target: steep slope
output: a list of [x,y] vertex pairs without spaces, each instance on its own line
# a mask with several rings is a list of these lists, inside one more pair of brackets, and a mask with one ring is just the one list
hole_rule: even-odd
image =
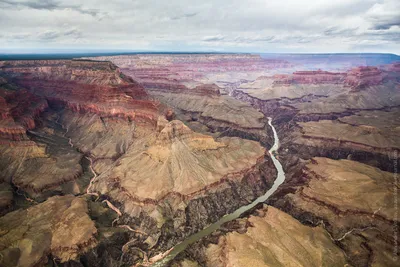
[[[53,61],[22,61],[4,62],[0,64],[2,106],[1,133],[1,182],[1,214],[12,211],[5,216],[18,216],[16,209],[23,214],[33,208],[54,209],[44,205],[59,195],[87,195],[90,207],[98,205],[106,206],[117,216],[110,220],[101,215],[93,215],[98,225],[109,224],[122,231],[124,237],[109,243],[103,233],[93,239],[90,244],[70,245],[84,249],[78,253],[65,248],[59,253],[45,246],[25,266],[44,263],[50,251],[58,262],[68,262],[76,259],[79,253],[87,262],[97,262],[93,256],[100,252],[99,257],[108,262],[120,261],[124,257],[133,264],[159,252],[163,252],[184,238],[261,195],[270,187],[276,173],[265,148],[257,142],[235,137],[225,137],[221,134],[209,135],[193,131],[181,121],[173,119],[177,115],[188,116],[175,109],[167,108],[152,100],[141,85],[121,73],[116,66],[108,62],[73,60],[57,60]],[[207,104],[199,107],[206,116],[219,116],[219,120],[228,122],[222,128],[235,127],[257,131],[266,139],[264,116],[248,105],[221,95],[217,85],[199,85],[193,90],[194,96],[206,98]],[[129,246],[139,247],[143,253],[132,250],[108,254],[103,249],[106,243],[112,250],[117,243],[120,247],[130,240]],[[79,237],[74,234],[74,222],[62,223],[67,229],[64,233],[58,232],[60,244],[69,234],[72,241]],[[12,253],[7,256],[12,266],[21,259]],[[38,233],[47,235],[39,241],[48,244],[47,236],[52,235],[45,231]],[[63,203],[56,201],[53,208],[63,210]],[[118,239],[119,231],[112,231],[106,234]],[[48,217],[40,219],[53,230]],[[186,90],[174,94],[188,96],[192,94]],[[5,228],[11,217],[3,217]],[[4,231],[4,238],[12,238]],[[53,220],[59,220],[57,213]],[[226,112],[228,116],[218,115]]]
[[118,68],[114,65],[108,62],[100,62],[76,60],[62,61],[53,60],[55,61],[20,61],[4,62],[0,70],[6,75],[16,84],[25,87],[35,94],[43,96],[49,101],[54,103],[64,104],[70,109],[76,111],[89,112],[107,116],[120,116],[132,119],[153,120],[157,111],[156,103],[146,100],[147,94],[139,84],[121,74]]
[[260,141],[266,144],[271,144],[272,140],[266,134],[269,130],[263,115],[246,103],[237,101],[223,91],[224,84],[220,82],[220,75],[225,79],[224,75],[228,73],[237,79],[243,75],[250,75],[256,77],[265,70],[270,70],[274,68],[285,68],[291,65],[281,60],[265,60],[257,55],[208,55],[204,55],[157,55],[101,57],[94,59],[108,60],[120,66],[123,73],[133,77],[143,84],[149,94],[173,109],[177,118],[188,123],[192,129],[200,130],[204,133],[211,133],[216,135],[235,136]]
[[59,196],[53,197],[42,203],[25,210],[21,209],[10,213],[0,218],[0,251],[2,256],[0,259],[1,266],[19,266],[23,267],[36,266],[44,266],[48,261],[48,256],[51,255],[62,262],[66,262],[75,259],[95,246],[97,242],[96,239],[97,230],[94,223],[88,215],[88,208],[85,199],[69,195],[60,197]]
[[399,141],[400,69],[398,63],[381,66],[359,66],[365,59],[360,56],[347,63],[340,55],[333,56],[329,71],[322,70],[318,57],[299,60],[298,56],[266,59],[257,55],[200,54],[196,55],[136,55],[99,58],[113,61],[65,60],[0,62],[0,236],[1,264],[31,266],[44,264],[50,258],[59,266],[140,266],[168,255],[170,248],[229,213],[251,202],[268,191],[276,177],[276,171],[267,149],[274,139],[265,117],[272,117],[279,135],[280,147],[274,154],[284,167],[285,181],[268,200],[268,210],[258,206],[187,248],[172,264],[179,266],[311,266],[316,265],[395,266],[393,250],[398,222],[393,201],[399,184],[393,178],[398,166]]
[[212,244],[208,246],[205,252],[207,266],[213,266],[217,267],[222,266],[242,267],[251,266],[339,266],[346,266],[346,261],[344,253],[331,240],[328,233],[321,227],[311,227],[303,225],[289,215],[273,207],[269,207],[263,211],[263,217],[256,216],[252,216],[245,222],[249,225],[245,233],[234,232],[220,237],[217,244]]
[[340,247],[344,249],[351,263],[356,266],[395,266],[395,259],[392,254],[392,250],[397,234],[393,225],[400,223],[395,216],[396,207],[393,202],[395,190],[398,190],[399,184],[393,178],[393,173],[385,172],[373,167],[350,160],[334,160],[326,158],[313,158],[305,166],[302,171],[302,176],[297,178],[307,182],[301,185],[295,182],[288,184],[293,188],[285,196],[277,200],[275,204],[305,223],[316,225],[323,225],[330,233],[333,239]]
[[265,155],[266,151],[259,143],[234,137],[225,137],[217,139],[203,134],[195,133],[180,121],[174,120],[169,122],[164,118],[160,118],[158,122],[158,132],[149,132],[145,127],[137,130],[135,139],[124,155],[116,161],[114,165],[106,171],[99,175],[93,183],[92,191],[108,196],[126,216],[122,220],[137,228],[150,234],[152,238],[159,241],[159,248],[170,247],[173,243],[194,231],[201,229],[221,216],[234,210],[242,205],[251,201],[261,195],[270,187],[275,175],[271,160]]
[[81,152],[91,154],[92,148],[97,157],[112,158],[120,154],[120,142],[128,143],[133,136],[128,134],[126,141],[107,138],[113,135],[120,136],[116,129],[122,130],[121,126],[101,135],[86,135],[87,140],[76,145],[72,143],[68,132],[71,125],[80,125],[75,120],[89,122],[85,118],[90,117],[91,121],[99,121],[101,126],[106,125],[107,121],[119,120],[129,128],[134,123],[144,123],[155,124],[158,112],[158,103],[148,100],[147,94],[139,84],[121,74],[117,67],[107,62],[79,61],[56,61],[23,61],[1,62],[0,75],[2,74],[0,96],[2,114],[0,122],[1,180],[11,184],[17,188],[17,193],[42,201],[51,195],[68,193],[79,194],[85,192],[92,174],[89,168],[89,161]]

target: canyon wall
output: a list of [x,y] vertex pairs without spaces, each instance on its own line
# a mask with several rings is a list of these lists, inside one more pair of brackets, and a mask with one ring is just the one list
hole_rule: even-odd
[[393,225],[398,225],[393,199],[399,184],[392,178],[399,163],[399,139],[400,71],[398,63],[381,66],[362,66],[359,60],[346,62],[338,55],[339,68],[327,67],[305,56],[303,62],[296,57],[269,58],[248,54],[185,54],[181,55],[134,55],[75,60],[0,61],[0,240],[1,264],[8,266],[34,266],[47,264],[51,266],[145,266],[169,253],[170,249],[237,208],[247,205],[266,192],[276,179],[277,173],[268,150],[275,140],[266,118],[271,117],[280,137],[279,150],[273,154],[282,163],[285,173],[285,181],[264,205],[259,205],[196,242],[170,262],[169,266],[274,266],[295,263],[300,266],[338,265],[367,266],[395,266],[391,250],[396,241]]

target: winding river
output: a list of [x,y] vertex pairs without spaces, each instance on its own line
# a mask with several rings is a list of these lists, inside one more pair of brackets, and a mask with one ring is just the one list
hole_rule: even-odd
[[268,123],[271,127],[273,131],[274,137],[274,143],[269,151],[274,164],[278,174],[276,179],[273,185],[265,194],[261,196],[251,203],[245,206],[241,207],[232,213],[224,216],[221,219],[202,230],[190,236],[180,243],[175,246],[170,252],[167,256],[151,265],[151,266],[156,267],[161,267],[166,265],[170,261],[175,258],[178,254],[185,250],[189,245],[194,243],[203,237],[208,235],[220,228],[221,225],[227,222],[237,219],[240,215],[249,210],[255,207],[256,205],[265,201],[270,197],[285,180],[285,174],[281,164],[274,155],[274,152],[278,150],[279,146],[279,139],[276,130],[272,124],[272,118],[268,118]]

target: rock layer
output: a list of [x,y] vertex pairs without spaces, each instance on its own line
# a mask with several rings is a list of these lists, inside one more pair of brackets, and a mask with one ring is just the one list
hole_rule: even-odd
[[66,196],[49,198],[48,200],[29,209],[14,211],[0,218],[0,250],[2,254],[1,261],[2,266],[38,266],[46,264],[50,254],[55,258],[63,262],[75,259],[96,245],[96,236],[97,230],[93,221],[89,218],[87,205],[85,199],[68,195]]
[[94,113],[105,116],[119,116],[136,120],[154,120],[157,109],[157,104],[153,102],[146,100],[147,95],[142,86],[120,73],[119,69],[114,65],[108,62],[97,62],[89,61],[73,60],[71,61],[14,61],[3,64],[1,70],[5,75],[10,76],[14,83],[27,88],[36,94],[43,96],[56,104],[63,104],[72,110],[77,111]]
[[219,80],[209,73],[217,75],[227,72],[236,72],[255,73],[267,69],[291,66],[287,62],[279,60],[266,60],[254,55],[190,55],[160,56],[128,56],[100,57],[95,59],[109,60],[120,66],[123,73],[132,76],[144,85],[149,94],[168,106],[174,108],[177,118],[190,124],[195,121],[204,125],[208,132],[219,132],[224,135],[241,137],[260,141],[264,143],[272,143],[265,133],[266,129],[266,122],[261,113],[245,103],[241,103],[226,95],[222,95]]
[[[391,178],[398,162],[399,64],[361,67],[371,56],[358,56],[346,62],[343,55],[332,56],[331,64],[325,68],[321,62],[325,56],[292,56],[250,55],[200,54],[196,55],[135,55],[100,58],[113,61],[65,60],[0,62],[0,213],[9,213],[0,218],[2,260],[9,265],[40,265],[53,257],[60,266],[111,266],[147,264],[147,259],[165,256],[171,247],[227,214],[251,202],[270,188],[276,176],[276,170],[266,150],[272,142],[272,135],[264,117],[272,117],[280,138],[280,149],[274,155],[284,165],[286,181],[269,200],[269,204],[279,207],[282,211],[273,208],[249,210],[242,218],[226,224],[179,255],[175,264],[184,266],[315,265],[391,266],[395,264],[390,253],[395,241],[393,226],[398,224],[391,201],[397,184]],[[86,202],[80,195],[84,194],[92,201]],[[13,219],[19,227],[10,227]]]
[[288,194],[283,198],[277,201],[276,205],[282,208],[303,222],[318,225],[323,225],[330,233],[334,241],[347,252],[351,264],[358,266],[391,266],[395,264],[392,250],[394,239],[397,233],[393,232],[393,224],[399,224],[398,220],[394,217],[396,208],[393,204],[393,188],[399,188],[398,183],[393,180],[393,174],[367,165],[348,160],[333,160],[325,158],[313,158],[302,170],[302,179],[308,182],[304,185],[292,185],[295,190]]
[[257,266],[344,266],[347,264],[344,253],[331,240],[328,233],[321,227],[311,227],[303,225],[295,219],[283,212],[272,207],[268,207],[264,212],[264,217],[251,216],[246,223],[250,225],[244,233],[233,232],[219,238],[218,244],[208,246],[205,253],[206,257],[207,266],[230,266],[234,267]]
[[[128,216],[124,220],[139,227],[142,231],[146,231],[156,239],[161,231],[160,248],[170,247],[172,243],[193,231],[201,229],[222,215],[232,211],[262,194],[269,186],[275,174],[272,169],[267,169],[272,163],[264,159],[266,150],[254,141],[244,140],[236,137],[215,139],[210,136],[194,132],[180,121],[174,120],[169,122],[164,119],[159,119],[158,126],[159,132],[150,132],[142,127],[136,131],[136,138],[124,155],[120,158],[106,171],[99,175],[93,185],[93,190],[109,197],[112,202],[117,203],[121,211]],[[219,206],[217,210],[213,209],[208,209],[209,205]],[[171,238],[171,232],[175,232],[175,238]],[[245,188],[240,188],[243,184],[247,184]],[[220,201],[227,201],[223,205]],[[143,168],[149,171],[142,172]],[[142,217],[146,220],[137,220]],[[190,225],[190,230],[185,228]],[[174,224],[170,225],[172,219]]]

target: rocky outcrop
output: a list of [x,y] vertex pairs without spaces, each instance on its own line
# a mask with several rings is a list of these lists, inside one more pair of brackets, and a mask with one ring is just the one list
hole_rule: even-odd
[[387,69],[385,70],[396,73],[400,73],[400,62],[396,62],[398,63],[394,63],[392,64],[386,65],[387,67],[383,69]]
[[292,192],[277,200],[274,205],[280,207],[304,223],[324,226],[330,233],[331,239],[345,251],[352,265],[359,266],[389,266],[394,264],[395,259],[392,254],[392,250],[395,234],[392,225],[399,223],[395,217],[395,208],[392,203],[393,195],[393,189],[399,186],[393,178],[393,174],[385,172],[373,167],[350,160],[333,160],[325,158],[313,158],[304,167],[301,174],[306,184],[292,184]]
[[16,87],[3,78],[3,83],[0,87],[0,108],[1,112],[0,123],[0,144],[11,144],[15,141],[20,141],[27,140],[26,134],[26,130],[30,130],[36,128],[35,119],[49,106],[46,100],[31,93],[26,90]]
[[1,266],[38,266],[53,258],[58,266],[113,266],[146,264],[169,253],[171,247],[237,209],[252,202],[271,188],[277,174],[272,160],[267,151],[274,137],[264,117],[272,117],[280,138],[280,150],[273,153],[285,168],[286,180],[268,201],[283,211],[274,208],[262,209],[259,205],[236,220],[228,223],[178,256],[181,266],[207,266],[286,265],[293,262],[301,266],[347,264],[357,266],[380,265],[391,266],[395,263],[388,255],[395,241],[391,226],[398,223],[389,200],[394,198],[392,188],[398,188],[391,175],[399,163],[398,127],[399,83],[397,65],[355,68],[347,72],[330,65],[330,71],[302,71],[319,68],[313,59],[296,65],[278,58],[264,58],[257,55],[200,54],[196,55],[134,55],[99,58],[113,61],[58,60],[0,62],[0,214],[8,213],[0,219]]
[[125,216],[120,223],[124,221],[136,228],[146,232],[154,239],[159,240],[158,249],[169,248],[184,237],[196,231],[217,220],[221,216],[234,210],[242,205],[251,201],[265,192],[269,187],[274,178],[275,173],[269,158],[265,156],[266,151],[257,142],[227,137],[216,139],[210,136],[194,132],[180,121],[174,120],[169,122],[164,119],[159,119],[159,132],[150,132],[143,127],[136,131],[136,138],[123,156],[108,170],[99,175],[93,183],[92,191],[105,196],[118,207]]
[[247,221],[248,226],[245,233],[241,232],[233,232],[219,238],[218,244],[210,244],[205,251],[206,263],[207,266],[230,266],[234,267],[255,266],[344,266],[347,264],[345,254],[334,243],[330,238],[328,233],[320,226],[314,228],[309,226],[305,226],[289,215],[273,207],[269,207],[261,211],[259,216],[251,216]]
[[178,118],[189,123],[193,121],[197,121],[205,125],[214,132],[219,132],[231,136],[237,136],[246,138],[247,133],[252,140],[258,140],[265,143],[270,143],[265,132],[265,120],[263,115],[246,103],[240,102],[228,96],[224,95],[214,97],[186,94],[163,93],[158,91],[149,90],[150,94],[169,106],[173,107],[176,111]]
[[191,54],[181,55],[143,55],[100,57],[93,58],[93,59],[110,61],[124,69],[129,68],[134,64],[140,75],[135,75],[135,70],[132,74],[132,77],[145,76],[151,75],[144,75],[145,72],[150,73],[154,70],[154,76],[163,75],[172,73],[181,78],[191,79],[200,73],[205,72],[245,71],[249,72],[257,70],[289,67],[292,66],[288,61],[279,59],[265,59],[259,55],[243,54],[201,54],[195,55]]
[[193,88],[189,88],[182,84],[178,84],[173,82],[162,82],[158,81],[156,82],[143,82],[142,85],[149,89],[155,89],[159,92],[167,93],[182,94],[194,95],[201,96],[216,97],[220,95],[220,89],[217,85],[213,84],[202,84],[197,86]]
[[147,100],[147,95],[142,86],[120,73],[119,69],[114,65],[108,62],[100,62],[76,60],[70,61],[37,61],[30,62],[20,61],[8,62],[1,67],[1,72],[8,76],[15,83],[28,89],[35,94],[45,97],[51,104],[59,106],[62,104],[68,108],[77,112],[86,112],[95,113],[104,116],[123,117],[138,121],[143,120],[155,120],[157,112],[157,103]]
[[[342,117],[334,121],[326,120],[303,122],[297,122],[298,127],[292,128],[292,133],[287,135],[283,142],[291,152],[303,158],[308,159],[314,156],[319,156],[328,157],[336,159],[351,159],[363,162],[380,168],[384,170],[394,171],[394,166],[392,162],[394,153],[400,149],[398,141],[400,134],[398,127],[398,115],[398,107],[387,111],[360,111],[354,115]],[[398,159],[394,159],[398,162]]]
[[383,80],[385,76],[377,67],[363,66],[361,67],[355,68],[349,71],[346,77],[345,81],[345,85],[352,87],[353,91],[356,91],[364,88],[370,86],[382,84]]
[[211,133],[220,133],[224,135],[241,137],[260,141],[265,144],[270,144],[271,140],[264,134],[267,128],[261,114],[252,108],[234,100],[223,92],[224,84],[220,82],[219,76],[228,73],[236,78],[250,73],[255,75],[261,71],[274,68],[285,68],[291,66],[288,62],[277,59],[270,59],[266,60],[257,55],[206,55],[147,55],[104,57],[95,58],[102,60],[109,60],[118,65],[126,75],[130,75],[143,84],[150,94],[166,105],[175,109],[177,118],[186,122],[190,125],[191,121],[197,121],[209,128]]
[[[329,73],[322,71],[298,71],[291,74],[279,74],[275,75],[277,83],[274,83],[274,79],[271,77],[260,76],[264,78],[253,81],[246,81],[230,89],[231,94],[240,99],[246,100],[258,106],[262,106],[262,110],[266,113],[272,112],[278,117],[280,112],[280,107],[288,107],[296,111],[297,115],[294,117],[298,121],[305,121],[325,119],[336,119],[364,109],[381,109],[398,106],[400,94],[398,81],[399,73],[395,71],[394,64],[379,68],[375,67],[362,67],[354,68],[345,73]],[[254,103],[260,101],[266,103]]]
[[0,183],[0,216],[4,215],[12,205],[13,203],[13,191],[11,186],[7,183],[3,183]]
[[53,197],[42,203],[25,210],[21,209],[10,213],[0,218],[0,251],[2,256],[0,262],[2,266],[38,266],[46,264],[50,255],[60,262],[66,262],[77,258],[84,253],[95,246],[97,242],[96,238],[97,230],[94,223],[88,215],[88,207],[85,199],[69,195],[60,197]]
[[[240,172],[250,168],[264,157],[265,150],[255,142],[226,138],[217,143],[212,137],[194,133],[180,121],[170,121],[157,135],[153,134],[143,140],[137,140],[119,161],[118,165],[108,174],[101,175],[97,181],[101,182],[103,177],[112,176],[114,180],[120,180],[120,186],[126,190],[128,195],[140,202],[156,203],[170,193],[189,196],[219,181],[229,173],[233,180],[238,172],[241,177]],[[222,158],[220,163],[214,159],[228,153],[227,158]],[[102,192],[106,193],[104,185],[96,185]],[[143,168],[148,169],[146,173],[139,171]],[[243,150],[237,150],[240,146]]]
[[[123,118],[103,117],[93,113],[79,114],[70,110],[66,110],[61,114],[59,121],[69,131],[65,134],[79,150],[81,152],[89,156],[95,161],[108,159],[115,160],[125,153],[133,141],[135,136],[134,132],[137,127],[142,127],[142,124],[127,120]],[[149,123],[151,128],[153,123]]]
[[[42,201],[55,194],[80,194],[85,192],[92,173],[89,169],[89,161],[81,152],[94,155],[98,158],[115,158],[120,155],[133,137],[132,133],[126,135],[126,141],[119,137],[124,136],[133,123],[142,123],[156,124],[155,119],[158,112],[158,104],[147,99],[147,95],[142,86],[122,74],[116,66],[108,62],[100,62],[72,60],[52,61],[22,61],[4,62],[0,70],[3,75],[0,96],[2,103],[2,114],[0,122],[1,180],[11,184],[16,188],[18,194],[22,194],[37,201]],[[88,135],[90,129],[86,128],[85,136],[77,137],[71,134],[75,127],[83,127],[82,122],[95,127],[92,122],[96,122],[99,128],[111,133],[102,137],[92,128],[93,135]],[[131,125],[126,128],[112,125],[119,120],[124,124]],[[74,145],[70,137],[83,140]],[[109,139],[110,135],[114,135],[117,140]],[[93,115],[80,115],[86,112]]]
[[36,119],[37,125],[35,129],[24,132],[24,140],[21,140],[5,143],[0,146],[1,172],[0,179],[13,185],[16,189],[16,194],[21,194],[39,201],[43,201],[48,197],[55,194],[79,194],[85,190],[86,179],[91,176],[85,166],[86,162],[82,154],[77,151],[71,144],[69,139],[64,137],[64,130],[59,126],[55,122],[57,115],[47,111],[40,116],[42,117]]
[[273,85],[281,85],[302,84],[338,84],[342,83],[345,77],[345,73],[338,73],[319,70],[315,71],[297,71],[290,75],[273,75]]

